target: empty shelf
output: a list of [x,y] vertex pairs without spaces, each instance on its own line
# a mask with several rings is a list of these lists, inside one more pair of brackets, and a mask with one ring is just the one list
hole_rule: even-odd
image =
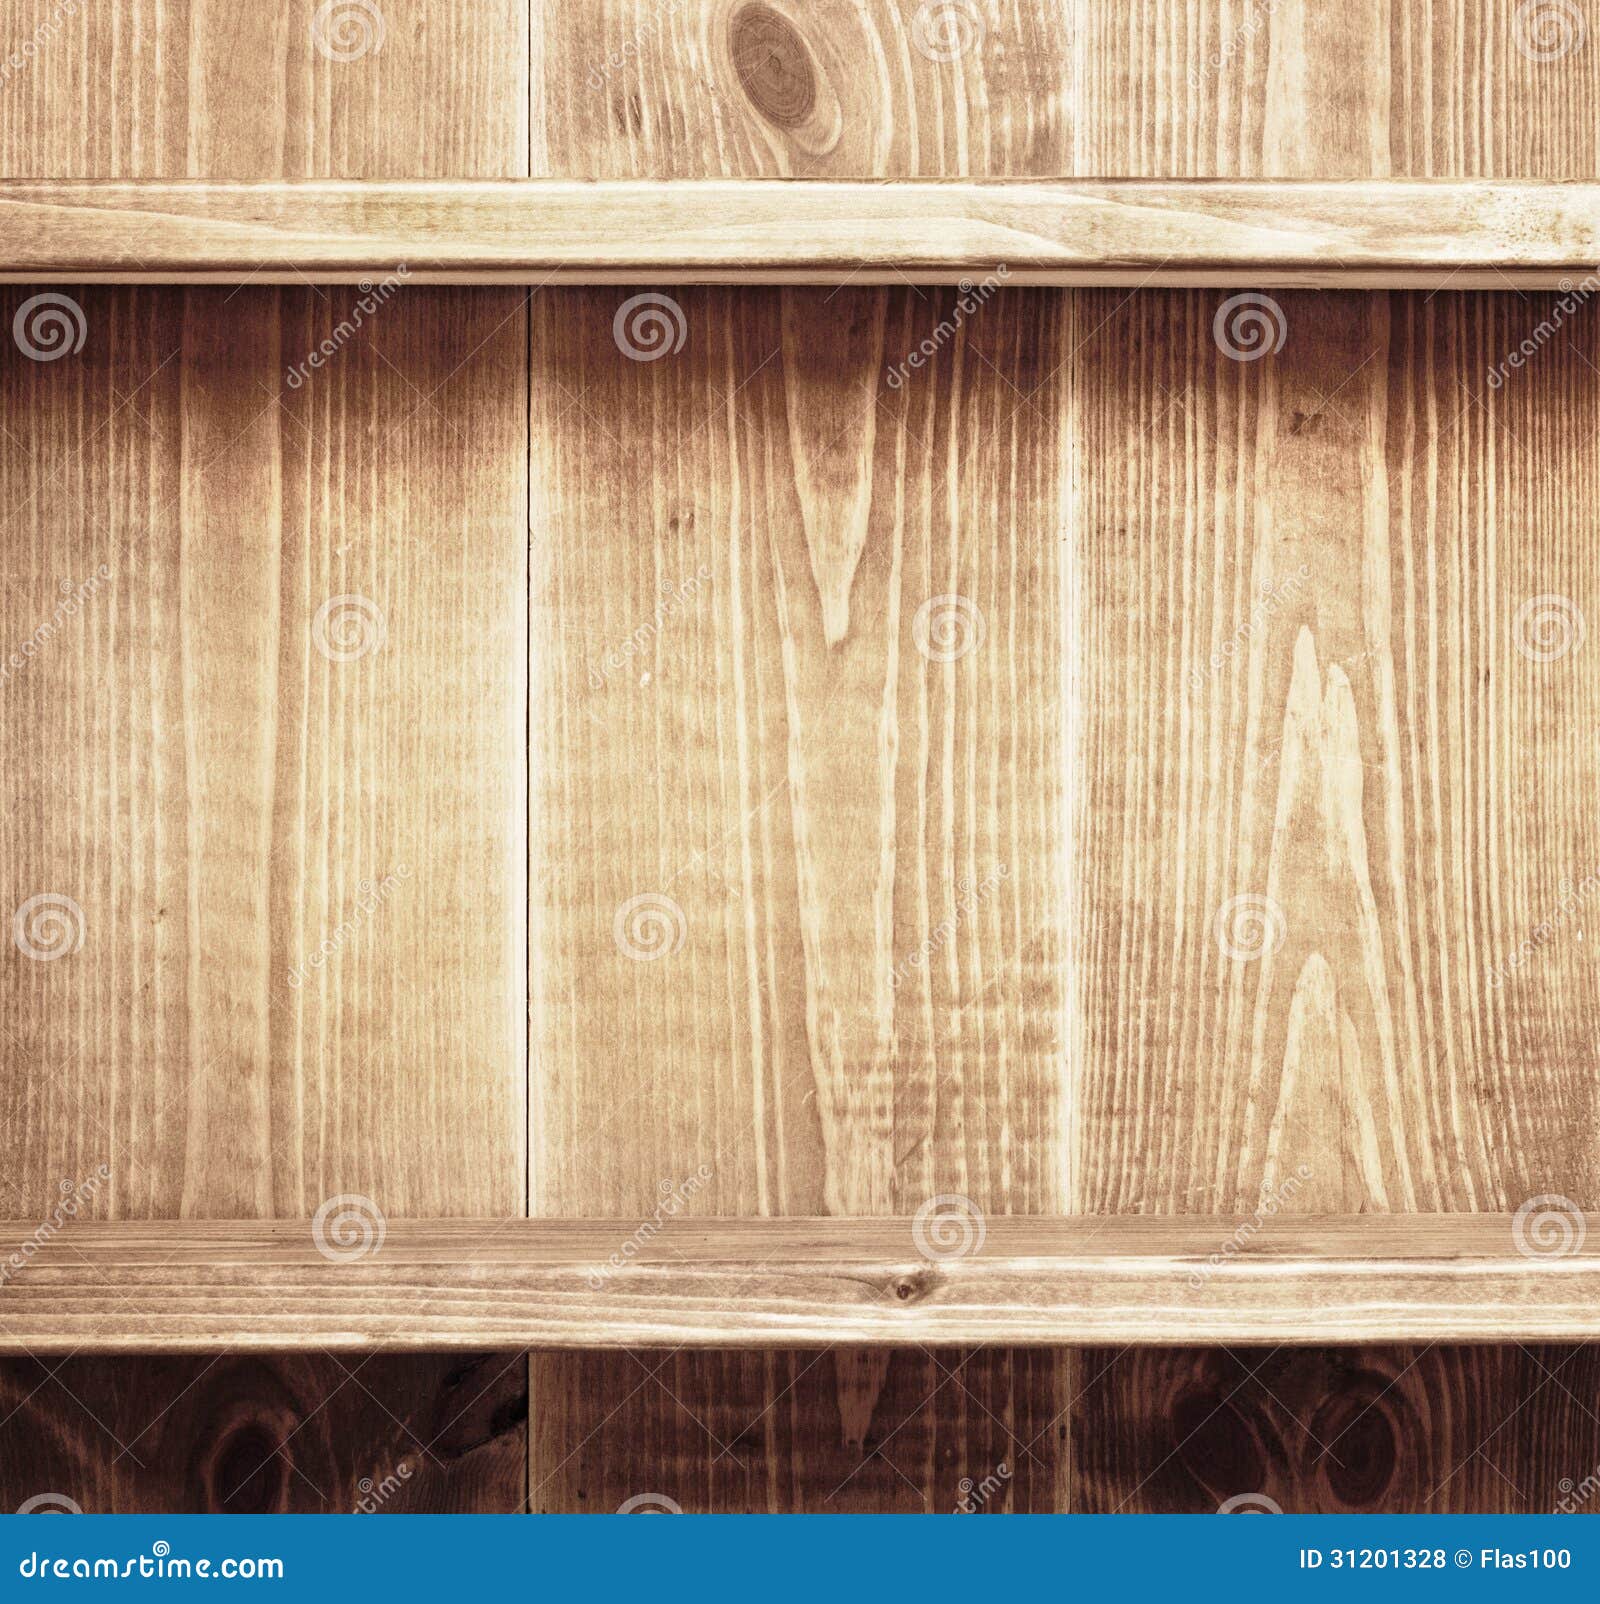
[[932,1235],[912,1220],[672,1220],[648,1238],[635,1221],[380,1221],[329,1229],[309,1222],[72,1223],[44,1242],[33,1224],[0,1226],[34,1250],[11,1257],[0,1292],[0,1352],[19,1353],[650,1347],[790,1348],[847,1345],[1281,1344],[1600,1339],[1600,1230],[1566,1216],[1554,1236],[1529,1235],[1509,1216],[1278,1217],[1242,1243],[1235,1218],[999,1218]]
[[0,279],[15,282],[338,282],[400,272],[415,282],[885,283],[979,280],[1024,284],[1370,287],[1571,287],[1600,261],[1600,185],[1591,183],[1459,181],[1076,181],[1034,182],[606,181],[511,180],[442,182],[214,182],[0,181]]

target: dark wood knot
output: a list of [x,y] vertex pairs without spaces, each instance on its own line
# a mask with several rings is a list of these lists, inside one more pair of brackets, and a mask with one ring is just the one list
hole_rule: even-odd
[[804,123],[813,111],[817,97],[816,70],[802,38],[788,19],[762,0],[752,0],[737,10],[730,22],[730,50],[732,62],[747,97],[758,112],[776,126],[788,128]]

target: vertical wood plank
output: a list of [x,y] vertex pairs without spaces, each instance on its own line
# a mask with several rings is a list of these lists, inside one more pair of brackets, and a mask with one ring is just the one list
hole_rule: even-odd
[[[400,281],[334,290],[77,291],[55,312],[82,324],[79,351],[34,361],[11,330],[27,291],[7,295],[0,379],[4,650],[28,653],[0,694],[12,802],[0,831],[7,922],[24,905],[38,958],[10,939],[1,971],[8,1213],[42,1217],[74,1187],[92,1212],[125,1216],[312,1215],[326,1202],[357,1231],[386,1214],[519,1214],[525,1207],[526,316],[518,294],[411,290]],[[527,172],[527,17],[524,2],[240,7],[204,0],[69,7],[0,3],[0,41],[21,51],[0,92],[0,166],[9,176],[510,176]],[[397,1420],[425,1444],[472,1404],[453,1364],[238,1364],[225,1356],[191,1365],[76,1361],[44,1385],[29,1366],[5,1367],[6,1439],[58,1444],[64,1492],[92,1508],[342,1507],[391,1453]],[[491,1358],[473,1396],[499,1388],[479,1452],[430,1451],[409,1507],[520,1508],[525,1496],[523,1369]],[[161,1472],[130,1474],[121,1442],[158,1440]]]
[[1600,1464],[1600,1426],[1592,1410],[1596,1357],[1592,1347],[1510,1347],[1244,1352],[1165,1350],[1108,1355],[1075,1411],[1080,1506],[1085,1513],[1211,1513],[1229,1505],[1241,1512],[1332,1513],[1594,1513],[1594,1468]]
[[[1573,645],[1592,596],[1588,517],[1554,487],[1584,480],[1595,395],[1589,341],[1546,296],[1460,296],[1086,297],[1079,317],[1101,333],[1079,351],[1073,383],[1086,473],[1077,517],[1085,620],[1079,639],[1097,739],[1085,748],[1075,1004],[1085,1014],[1075,1150],[1078,1208],[1231,1213],[1241,1236],[1269,1230],[1277,1212],[1318,1209],[1511,1209],[1542,1193],[1595,1204],[1596,1059],[1575,1026],[1594,1006],[1578,890],[1598,854],[1580,728],[1592,723],[1593,661]],[[1594,44],[1556,39],[1542,61],[1510,4],[1323,9],[1286,0],[1270,8],[1090,7],[1080,159],[1105,172],[1259,176],[1591,176]],[[1086,1355],[1073,1417],[1081,1507],[1201,1509],[1259,1490],[1290,1508],[1547,1508],[1594,1461],[1592,1425],[1545,1376],[1566,1356],[1430,1349],[1398,1355]],[[1558,333],[1498,389],[1490,370],[1554,313]]]
[[[534,328],[535,562],[550,547],[543,614],[535,585],[535,744],[552,769],[535,821],[535,940],[534,1208],[618,1214],[622,1237],[703,1162],[716,1176],[691,1202],[707,1213],[906,1212],[947,1193],[972,1210],[1058,1210],[1067,1198],[1060,1098],[1063,574],[1058,540],[1063,299],[980,296],[969,316],[950,293],[845,290],[840,293],[677,295],[689,328],[681,353],[640,364],[619,359],[610,324],[626,295],[562,295]],[[583,5],[546,13],[535,35],[535,168],[566,177],[925,176],[1068,171],[1070,13],[1049,8],[713,0],[679,7]],[[531,1491],[534,1508],[588,1508],[622,1490],[580,1443],[643,1439],[694,1508],[945,1507],[951,1438],[921,1405],[944,1380],[924,1354],[769,1358],[535,1359]],[[979,1409],[1006,1426],[1001,1447],[1043,1431],[1023,1505],[1050,1508],[1065,1496],[1064,1361],[999,1358],[968,1373]],[[607,923],[635,898],[673,955],[617,965]],[[570,653],[608,651],[643,630],[647,652],[587,690]],[[707,565],[700,596],[655,632],[656,597]],[[708,1411],[747,1448],[700,1470]],[[578,797],[595,799],[587,839],[568,834]],[[618,531],[574,560],[572,532]],[[901,365],[925,338],[932,358],[921,370]],[[981,1484],[992,1464],[955,1468]]]
[[49,1364],[11,1361],[0,1374],[0,1504],[9,1512],[36,1498],[57,1509],[64,1498],[86,1513],[179,1511],[203,1513],[516,1513],[523,1508],[526,1446],[526,1370],[518,1356],[261,1358],[226,1354],[203,1360],[155,1358],[116,1361],[82,1357]]
[[[957,311],[952,293],[682,291],[656,309],[685,340],[674,355],[635,361],[618,344],[618,292],[540,296],[535,321],[535,856],[535,1209],[616,1216],[619,1255],[636,1229],[654,1235],[678,1213],[910,1213],[948,1193],[938,1211],[979,1230],[983,1211],[1054,1211],[1065,1195],[1059,1125],[1063,596],[1056,505],[1061,298],[1020,296],[1003,324]],[[618,1490],[578,1445],[600,1429],[653,1439],[678,1473],[702,1454],[706,1410],[747,1444],[741,1469],[660,1494],[756,1508],[819,1503],[837,1487],[852,1508],[891,1490],[884,1471],[856,1476],[890,1427],[912,1467],[949,1450],[921,1399],[943,1384],[945,1366],[928,1358],[834,1354],[781,1360],[539,1356],[533,1368],[534,1507],[594,1507],[595,1484]],[[1033,1496],[1065,1471],[1047,1423],[1062,1407],[1048,1362],[993,1362],[972,1369],[978,1408],[1044,1437]],[[944,324],[939,360],[892,384],[884,376]],[[802,347],[827,325],[846,360],[823,369]],[[912,1475],[920,1507],[938,1507],[948,1489]],[[708,1387],[744,1387],[714,1408]]]

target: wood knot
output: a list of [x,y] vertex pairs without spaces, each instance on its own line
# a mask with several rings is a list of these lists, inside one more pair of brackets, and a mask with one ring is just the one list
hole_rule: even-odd
[[889,1291],[896,1301],[906,1305],[922,1301],[939,1284],[939,1277],[935,1271],[926,1268],[900,1272],[889,1284]]
[[736,11],[730,23],[730,54],[736,72],[747,97],[760,114],[778,127],[791,128],[804,123],[814,110],[817,97],[816,72],[803,40],[789,20],[762,0],[753,0]]
[[215,1446],[201,1473],[201,1509],[213,1513],[279,1513],[289,1508],[288,1453],[271,1423],[248,1420],[235,1424]]

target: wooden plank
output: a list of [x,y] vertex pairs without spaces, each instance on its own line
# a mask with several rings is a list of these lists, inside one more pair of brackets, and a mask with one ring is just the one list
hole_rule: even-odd
[[[1085,752],[1081,1004],[1091,1054],[1081,1110],[1078,1206],[1088,1210],[1282,1207],[1512,1210],[1547,1193],[1590,1207],[1599,1195],[1600,1079],[1589,1029],[1600,995],[1585,935],[1600,828],[1581,799],[1600,773],[1586,730],[1600,710],[1600,669],[1582,637],[1596,603],[1593,524],[1582,502],[1558,491],[1600,474],[1591,342],[1582,331],[1548,327],[1550,303],[1513,297],[1283,299],[1284,351],[1247,367],[1202,336],[1212,298],[1156,295],[1094,304],[1103,337],[1079,354],[1080,440],[1098,471],[1083,478],[1084,674],[1099,739]],[[1528,339],[1538,355],[1514,369],[1498,366]]]
[[[1312,1218],[1241,1241],[1233,1220],[996,1217],[953,1211],[909,1219],[676,1220],[660,1239],[622,1222],[536,1220],[355,1223],[323,1222],[83,1222],[41,1243],[0,1291],[0,1349],[11,1353],[277,1351],[364,1352],[525,1346],[538,1348],[923,1346],[1248,1343],[1293,1345],[1406,1341],[1568,1341],[1600,1338],[1600,1232],[1582,1217],[1549,1213],[1536,1221],[1487,1215]],[[21,1241],[24,1225],[0,1225],[0,1239]]]
[[[1030,304],[1006,327],[954,314],[954,295],[846,291],[679,295],[693,322],[682,356],[627,374],[606,348],[622,297],[587,293],[576,329],[548,296],[534,343],[535,510],[564,556],[536,624],[534,666],[551,665],[534,705],[563,718],[567,811],[595,785],[627,834],[566,836],[555,799],[535,815],[536,884],[556,906],[534,933],[536,976],[547,965],[558,983],[535,992],[534,1212],[650,1214],[668,1184],[714,1163],[717,1183],[691,1200],[693,1209],[782,1216],[845,1206],[890,1213],[952,1190],[993,1213],[1067,1206],[1060,1044],[1063,821],[1050,801],[1064,774],[1061,705],[1051,684],[1063,664],[1063,359],[1070,330],[1059,306]],[[701,0],[668,9],[648,0],[582,0],[537,14],[532,173],[566,179],[1057,177],[1071,173],[1071,11],[1055,5],[1009,7],[1002,48],[941,62],[916,46],[917,0]],[[1068,1502],[1070,1358],[1053,1352],[835,1349],[824,1352],[538,1355],[532,1363],[531,1503],[537,1509],[609,1508],[648,1490],[701,1510],[946,1510],[1008,1457],[1029,1508]],[[882,996],[819,938],[875,929],[888,833],[894,832],[894,966],[922,945],[1002,858],[1010,883],[897,993],[887,1050]],[[666,988],[655,964],[580,970],[561,955],[682,865],[694,931]],[[660,587],[711,560],[716,607],[585,706],[583,650],[616,643],[654,613]],[[984,609],[990,648],[951,665],[930,663],[906,634],[926,601],[954,592]],[[936,356],[894,393],[887,372],[944,325]],[[590,556],[561,535],[580,514],[618,535]],[[823,592],[849,600],[846,638],[831,646],[821,620]],[[1018,805],[1005,821],[983,802],[983,780],[1001,777]],[[789,793],[789,740],[810,787]],[[999,826],[1003,845],[973,829],[977,807]],[[628,762],[649,787],[614,777],[609,762]],[[883,611],[898,563],[899,621]],[[819,1086],[835,1094],[824,1145]],[[878,812],[892,766],[894,819]]]
[[96,6],[52,0],[0,0],[0,172],[9,177],[69,179],[521,177],[528,172],[528,0],[320,0],[315,5],[238,7],[232,0],[121,0]]
[[[1593,342],[1556,296],[1275,296],[1287,335],[1278,353],[1241,364],[1217,348],[1218,296],[1085,296],[1077,380],[1084,688],[1097,738],[1084,744],[1084,867],[1074,948],[1081,956],[1075,1207],[1167,1213],[1293,1211],[1514,1208],[1543,1193],[1599,1205],[1600,1082],[1587,1028],[1598,994],[1584,926],[1562,903],[1600,858],[1581,730],[1594,719],[1595,660],[1580,652],[1537,663],[1516,649],[1519,609],[1544,594],[1592,607],[1592,521],[1570,488],[1593,475]],[[1597,177],[1593,41],[1533,58],[1524,28],[1562,23],[1561,10],[1500,4],[1192,7],[1141,0],[1085,6],[1078,74],[1079,172],[1192,178]],[[1378,1353],[1083,1353],[1072,1418],[1077,1509],[1205,1510],[1258,1489],[1291,1510],[1556,1508],[1562,1479],[1600,1459],[1585,1404],[1594,1384],[1584,1350],[1433,1349]],[[1238,957],[1218,947],[1217,914],[1237,896],[1264,915]],[[1508,978],[1505,962],[1527,939],[1539,957]],[[1494,372],[1530,338],[1538,361]]]
[[1075,1510],[1084,1513],[1212,1513],[1224,1508],[1292,1513],[1593,1513],[1599,1508],[1600,1424],[1592,1405],[1600,1379],[1600,1347],[1514,1344],[1494,1347],[1286,1348],[1273,1352],[1202,1349],[1089,1350],[1080,1357],[1086,1375],[1095,1379],[1074,1400],[1073,1433],[1080,1446]]
[[[1061,928],[1064,602],[1055,506],[1060,470],[1059,307],[1038,297],[1001,328],[959,314],[952,294],[680,291],[688,340],[673,359],[638,363],[618,351],[615,293],[544,295],[535,300],[535,686],[534,1213],[649,1217],[665,1198],[685,1214],[905,1213],[948,1191],[993,1210],[1062,1208],[1058,1058],[1062,993],[1054,933]],[[792,1359],[749,1381],[746,1415],[764,1448],[742,1487],[819,1499],[856,1473],[877,1412],[918,1382],[889,1378],[891,1358],[838,1351],[817,1368]],[[604,1397],[680,1456],[704,1442],[700,1388],[679,1405],[622,1359],[610,1388],[573,1390],[594,1369],[557,1357],[536,1366],[532,1399]],[[560,1436],[535,1432],[534,1504],[582,1508],[572,1444],[589,1433],[563,1404]],[[992,1412],[1029,1418],[1060,1407],[1041,1367],[987,1368]],[[847,1423],[825,1451],[777,1398],[799,1376],[796,1409]],[[914,1460],[931,1450],[927,1420],[899,1447]],[[941,354],[918,370],[902,365],[927,340]],[[912,1349],[892,1361],[925,1378],[927,1360]]]
[[16,282],[350,282],[404,269],[415,282],[656,283],[955,283],[982,274],[1012,285],[1199,285],[1267,287],[1570,287],[1600,261],[1600,185],[1579,183],[1014,181],[853,183],[744,181],[575,183],[528,179],[520,182],[266,183],[8,183],[0,186],[0,280]]
[[[13,324],[31,289],[0,296],[0,480],[4,521],[3,656],[29,649],[0,696],[9,793],[0,832],[7,940],[0,978],[3,1209],[42,1222],[75,1186],[79,1211],[128,1220],[196,1215],[301,1216],[345,1192],[397,1213],[519,1213],[524,1203],[522,808],[526,322],[517,296],[420,291],[389,298],[350,335],[357,291],[68,290],[85,337],[78,351],[30,361]],[[527,168],[527,15],[524,0],[383,0],[383,38],[318,34],[320,7],[239,7],[220,0],[57,6],[46,0],[0,0],[0,53],[27,49],[0,92],[0,175],[136,179],[522,175]],[[0,1454],[18,1477],[72,1454],[88,1508],[208,1507],[219,1462],[240,1459],[238,1430],[279,1456],[240,1497],[335,1509],[387,1453],[391,1432],[449,1403],[455,1362],[178,1364],[77,1359],[42,1388],[31,1360],[3,1368],[4,1409],[29,1428]],[[440,1458],[414,1486],[423,1507],[519,1508],[526,1484],[512,1453]],[[59,958],[31,959],[11,940],[15,910],[38,894],[71,900]],[[125,1442],[160,1440],[159,1464],[135,1475],[99,1423]]]
[[8,1360],[0,1369],[0,1504],[9,1512],[42,1497],[46,1508],[77,1508],[86,1513],[518,1513],[525,1503],[526,1367],[520,1356],[455,1354],[339,1356],[308,1351],[295,1356],[219,1353],[203,1357],[139,1355]]

